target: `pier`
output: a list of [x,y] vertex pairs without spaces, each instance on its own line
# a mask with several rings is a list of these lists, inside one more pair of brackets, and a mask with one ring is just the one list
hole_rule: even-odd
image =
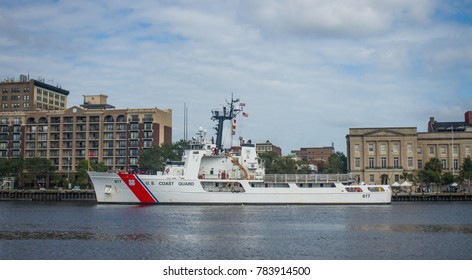
[[0,201],[14,200],[37,201],[96,201],[96,198],[94,190],[73,190],[51,189],[45,189],[41,190],[33,189],[15,189],[13,190],[0,190]]
[[411,194],[405,193],[392,193],[392,202],[401,201],[472,201],[472,193],[409,193]]

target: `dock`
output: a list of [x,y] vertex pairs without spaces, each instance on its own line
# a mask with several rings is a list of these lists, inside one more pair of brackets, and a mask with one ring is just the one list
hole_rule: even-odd
[[[15,200],[52,202],[55,201],[96,201],[96,196],[93,189],[84,190],[54,189],[44,189],[40,190],[36,189],[14,189],[12,190],[0,190],[0,201],[11,201]],[[392,202],[400,202],[431,201],[472,201],[472,193],[392,193]]]
[[401,201],[472,201],[472,193],[416,193],[392,193],[392,202]]
[[11,190],[0,190],[0,201],[16,200],[35,201],[76,201],[96,201],[95,193],[93,189],[88,190],[50,189],[44,189],[40,190],[36,189],[15,189]]

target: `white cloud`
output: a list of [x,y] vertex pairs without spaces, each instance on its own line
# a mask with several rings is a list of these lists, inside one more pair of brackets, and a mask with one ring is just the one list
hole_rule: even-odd
[[109,1],[67,1],[0,4],[0,13],[5,16],[0,19],[0,63],[3,67],[0,79],[30,72],[32,78],[39,76],[54,80],[70,91],[69,106],[81,104],[83,94],[103,93],[109,95],[109,102],[119,108],[134,107],[172,108],[174,112],[174,141],[182,137],[182,108],[185,101],[189,107],[190,129],[205,126],[211,131],[210,110],[223,103],[232,92],[246,102],[250,117],[243,122],[243,133],[255,141],[270,140],[282,147],[285,153],[303,146],[328,146],[334,141],[337,149],[345,150],[345,137],[349,127],[386,126],[425,126],[430,116],[451,119],[455,111],[459,121],[472,100],[463,90],[470,87],[471,44],[470,25],[447,21],[438,21],[433,15],[437,13],[436,1],[267,1]]

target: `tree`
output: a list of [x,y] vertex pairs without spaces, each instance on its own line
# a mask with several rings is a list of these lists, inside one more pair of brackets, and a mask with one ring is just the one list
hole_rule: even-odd
[[314,172],[308,163],[308,162],[301,161],[297,161],[296,164],[297,170],[297,174],[310,174]]
[[260,158],[265,169],[266,174],[273,174],[275,173],[274,168],[276,167],[273,167],[274,163],[279,157],[275,152],[271,151],[267,152],[266,152],[259,154],[259,158]]
[[164,143],[160,146],[155,146],[140,155],[138,163],[141,170],[154,172],[163,170],[165,166],[167,160],[173,161],[180,160],[185,150],[188,145],[188,141],[181,140],[173,144]]
[[15,182],[18,182],[19,186],[23,186],[23,179],[22,174],[24,167],[24,161],[21,159],[2,159],[4,158],[0,159],[0,177],[15,177]]
[[270,173],[267,174],[296,174],[297,172],[297,166],[296,162],[293,158],[289,157],[278,157],[273,163],[271,167]]
[[442,164],[438,158],[431,158],[425,165],[424,169],[418,172],[418,177],[419,175],[420,180],[428,185],[433,184],[437,184],[441,183],[442,168]]
[[24,160],[24,168],[23,172],[26,180],[31,182],[36,188],[40,183],[42,187],[49,187],[49,183],[50,177],[54,174],[55,168],[52,164],[50,160],[45,158],[28,158]]
[[89,186],[89,180],[87,172],[89,168],[94,171],[103,172],[107,171],[109,169],[108,168],[105,164],[101,162],[97,164],[92,161],[89,164],[89,160],[83,160],[78,163],[77,178],[75,181],[76,184],[87,187]]
[[471,192],[471,188],[472,170],[472,159],[470,156],[470,155],[465,158],[461,168],[460,175],[463,180],[468,180],[468,192]]
[[388,181],[389,177],[388,179],[388,174],[384,174],[386,173],[382,174],[381,174],[380,178],[381,180],[381,184],[384,185],[388,185]]
[[441,181],[443,185],[452,185],[450,184],[454,183],[455,179],[454,175],[450,172],[445,172],[441,177]]
[[339,173],[343,174],[347,173],[347,157],[341,152],[337,152],[332,154],[331,154],[329,158],[328,157],[327,169],[327,173],[333,174],[337,174]]
[[400,179],[411,182],[414,186],[417,182],[417,177],[414,172],[410,172],[412,173],[405,171],[400,175]]

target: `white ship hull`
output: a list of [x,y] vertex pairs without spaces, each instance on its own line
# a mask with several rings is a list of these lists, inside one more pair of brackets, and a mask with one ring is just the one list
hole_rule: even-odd
[[[96,172],[89,172],[96,194],[98,203],[125,203],[148,204],[277,204],[386,204],[391,203],[391,191],[389,186],[348,186],[338,182],[331,182],[322,187],[299,187],[304,184],[289,182],[281,187],[272,187],[261,180],[221,180],[201,179],[193,180],[165,178],[154,175],[125,174]],[[207,187],[216,185],[221,187]]]

